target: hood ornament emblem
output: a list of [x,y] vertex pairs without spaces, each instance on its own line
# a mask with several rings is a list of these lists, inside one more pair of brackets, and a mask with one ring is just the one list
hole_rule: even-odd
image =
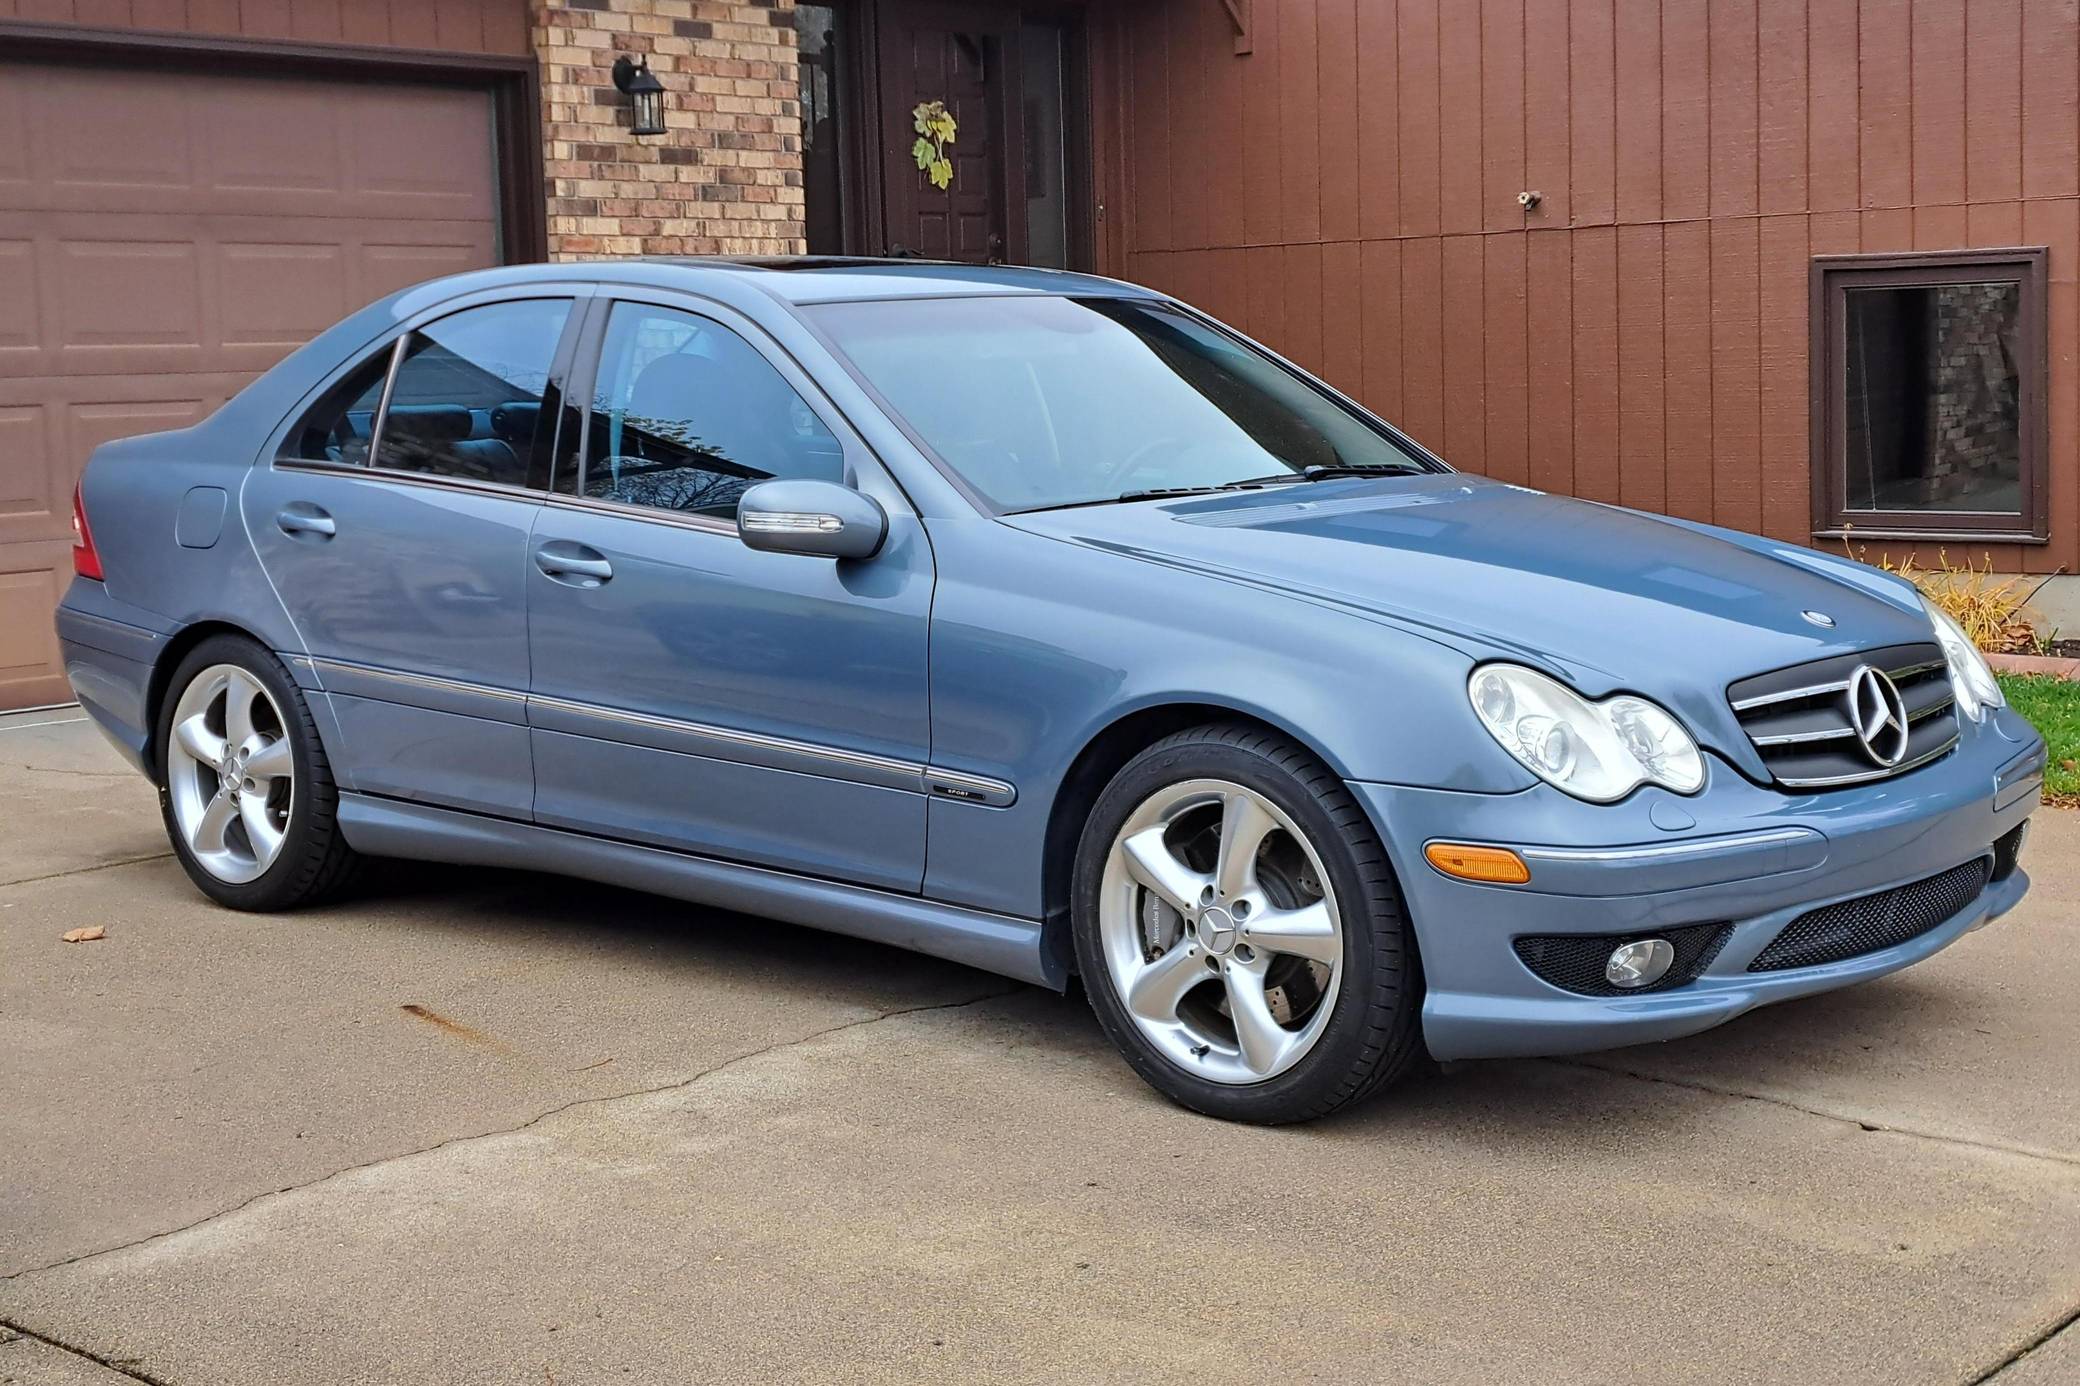
[[1801,612],[1802,617],[1811,624],[1824,628],[1832,628],[1837,624],[1832,616],[1824,612],[1809,609]]
[[1861,665],[1850,675],[1847,692],[1847,709],[1852,730],[1867,756],[1877,766],[1888,769],[1898,766],[1905,757],[1909,740],[1909,724],[1902,696],[1889,675],[1869,665]]

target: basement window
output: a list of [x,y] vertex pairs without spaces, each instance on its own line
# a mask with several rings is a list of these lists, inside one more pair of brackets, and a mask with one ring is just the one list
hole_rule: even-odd
[[2045,461],[2046,251],[2031,249],[1816,258],[1813,268],[1814,525],[1816,536],[2038,542],[2047,538]]

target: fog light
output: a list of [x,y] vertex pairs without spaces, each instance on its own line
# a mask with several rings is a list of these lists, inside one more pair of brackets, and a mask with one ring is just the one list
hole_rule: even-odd
[[1607,962],[1605,972],[1606,980],[1614,987],[1630,990],[1649,986],[1662,979],[1673,964],[1675,956],[1673,946],[1663,938],[1649,938],[1626,943],[1614,950]]

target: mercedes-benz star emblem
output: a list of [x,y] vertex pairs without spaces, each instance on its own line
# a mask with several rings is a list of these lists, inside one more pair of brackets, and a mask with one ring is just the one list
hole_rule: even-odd
[[1850,676],[1847,693],[1847,709],[1851,727],[1863,749],[1874,764],[1889,769],[1898,765],[1905,757],[1909,738],[1909,724],[1903,700],[1891,677],[1871,666],[1862,664]]

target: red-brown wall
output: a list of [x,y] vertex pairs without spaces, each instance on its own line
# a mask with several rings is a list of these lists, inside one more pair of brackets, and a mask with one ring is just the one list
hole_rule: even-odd
[[[1099,234],[1109,268],[1198,302],[1350,390],[1468,471],[1809,542],[1809,257],[1837,252],[2043,245],[2050,247],[2050,545],[1948,545],[1952,559],[1989,554],[2002,572],[2080,568],[2080,317],[2080,13],[2064,0],[1250,0],[1252,52],[1241,56],[1222,0],[1142,0],[1099,32],[1099,130],[1117,126],[1117,151],[1099,162],[1110,207]],[[1516,201],[1527,189],[1544,196],[1529,214]]]
[[230,35],[248,38],[304,42],[340,42],[404,48],[525,56],[529,51],[527,0],[0,0],[0,18],[88,25],[100,27]]

